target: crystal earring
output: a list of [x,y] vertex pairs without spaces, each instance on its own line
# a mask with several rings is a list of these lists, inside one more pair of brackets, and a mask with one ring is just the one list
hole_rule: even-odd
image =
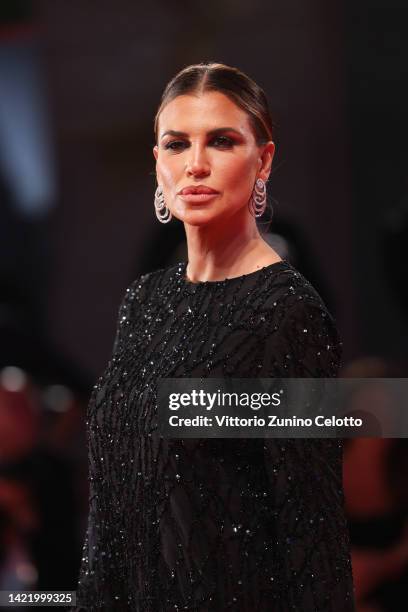
[[260,178],[258,178],[255,183],[251,197],[248,203],[249,210],[253,217],[260,217],[264,212],[266,208],[266,186],[264,181]]
[[154,204],[156,216],[161,223],[165,223],[169,222],[172,218],[172,214],[170,210],[166,207],[162,188],[159,184],[155,192]]

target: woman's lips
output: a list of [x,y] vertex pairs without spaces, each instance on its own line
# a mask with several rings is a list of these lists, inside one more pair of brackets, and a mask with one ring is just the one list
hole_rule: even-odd
[[217,196],[219,192],[207,186],[201,185],[195,186],[189,186],[182,189],[178,194],[178,195],[183,201],[191,203],[204,203]]

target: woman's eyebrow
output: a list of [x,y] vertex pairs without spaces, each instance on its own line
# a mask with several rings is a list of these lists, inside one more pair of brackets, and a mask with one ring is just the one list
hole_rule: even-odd
[[238,130],[232,127],[222,127],[210,131],[209,130],[208,135],[216,135],[220,133],[227,132],[233,132],[241,136],[242,136],[241,132]]
[[161,138],[163,138],[167,135],[169,135],[177,137],[187,137],[188,135],[187,133],[180,131],[170,130],[168,130],[162,134]]
[[[233,132],[241,136],[242,136],[240,131],[232,127],[221,127],[209,131],[206,135],[213,136],[221,133],[228,132]],[[178,137],[187,137],[190,135],[185,132],[173,130],[168,130],[162,134],[161,138],[163,138],[167,135]]]

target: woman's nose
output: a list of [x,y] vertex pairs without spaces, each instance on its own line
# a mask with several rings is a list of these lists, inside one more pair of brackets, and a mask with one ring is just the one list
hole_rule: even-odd
[[202,147],[196,146],[198,147],[191,147],[189,152],[190,154],[186,166],[186,172],[188,176],[195,176],[199,177],[204,176],[208,176],[210,173],[210,167],[205,151]]

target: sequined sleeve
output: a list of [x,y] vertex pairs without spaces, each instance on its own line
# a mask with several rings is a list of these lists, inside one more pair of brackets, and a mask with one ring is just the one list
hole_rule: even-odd
[[[102,382],[107,378],[114,380],[115,363],[116,357],[123,349],[123,343],[131,317],[137,316],[137,307],[145,295],[147,279],[149,275],[144,275],[134,281],[128,286],[120,303],[117,318],[116,328],[111,357],[104,371],[94,386],[86,413],[89,493],[87,526],[84,539],[77,591],[77,607],[70,608],[70,612],[81,612],[94,606],[98,607],[98,599],[102,600],[104,593],[103,576],[99,575],[97,570],[98,556],[109,554],[110,543],[103,538],[106,531],[104,515],[100,500],[104,495],[107,484],[98,466],[106,457],[100,456],[103,452],[99,447],[99,439],[94,436],[95,431],[89,427],[90,419],[94,418],[97,406],[103,401],[105,393]],[[110,589],[110,585],[106,585],[106,589]],[[117,558],[113,562],[118,563]]]
[[270,326],[264,338],[265,348],[263,362],[262,376],[267,377],[336,377],[341,363],[342,345],[333,319],[321,301],[307,294],[301,295],[293,302],[288,301],[280,313],[280,321],[272,312]]
[[[342,441],[337,439],[265,439],[264,449],[265,465],[269,476],[270,490],[274,491],[275,545],[278,569],[272,578],[276,596],[277,610],[320,610],[349,612],[355,610],[350,559],[348,530],[344,513],[344,501],[342,483]],[[266,339],[263,368],[265,375],[273,377],[333,377],[337,375],[341,356],[341,345],[334,321],[321,302],[313,297],[302,295],[302,299],[293,302],[283,315],[279,327],[275,330],[276,320]]]

